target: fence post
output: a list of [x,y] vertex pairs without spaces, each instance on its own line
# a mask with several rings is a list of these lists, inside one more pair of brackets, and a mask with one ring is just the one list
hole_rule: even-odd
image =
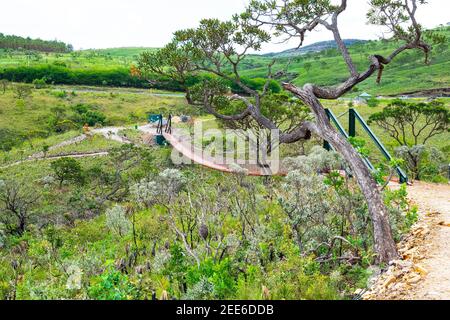
[[349,112],[349,136],[352,137],[356,137],[356,116],[355,111],[354,109],[350,109]]
[[157,133],[158,135],[162,135],[163,131],[163,115],[161,115],[163,114],[159,115],[158,125],[157,129]]
[[[324,140],[323,144],[323,148],[328,151],[331,151],[332,150],[331,146],[328,141]],[[327,115],[329,120],[331,120],[331,116],[329,110],[330,109],[326,109],[325,111]]]

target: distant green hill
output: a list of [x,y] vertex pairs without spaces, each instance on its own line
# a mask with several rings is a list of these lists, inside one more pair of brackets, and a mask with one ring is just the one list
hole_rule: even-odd
[[138,57],[141,52],[148,51],[157,50],[156,48],[136,47],[122,47],[120,48],[95,49],[83,50],[80,52],[97,52],[101,54],[107,55],[118,58],[134,58]]
[[[276,53],[263,54],[263,56],[275,58],[279,58],[294,57],[304,55],[310,53],[316,53],[324,51],[329,49],[333,49],[337,47],[336,42],[331,40],[332,41],[324,41],[305,46],[299,48],[295,48]],[[349,47],[356,44],[361,44],[367,42],[367,40],[350,39],[346,39],[342,41],[344,41],[345,45]]]
[[[50,83],[110,86],[149,87],[147,82],[134,78],[129,74],[130,66],[134,64],[140,53],[147,50],[157,50],[154,48],[132,47],[76,51],[69,53],[48,53],[0,50],[0,77],[13,81],[21,81],[28,82],[45,77]],[[266,55],[251,55],[242,63],[241,70],[242,76],[251,79],[266,77],[268,64],[275,58],[277,62],[275,69],[281,70],[289,63],[289,75],[281,81],[288,81],[300,86],[310,82],[322,85],[332,85],[345,80],[348,75],[344,61],[332,42],[322,42],[297,50],[292,50]],[[425,65],[423,54],[417,51],[404,52],[391,64],[386,68],[381,85],[375,85],[375,79],[370,79],[358,86],[356,93],[366,91],[374,95],[393,95],[442,88],[450,88],[450,52],[449,47],[450,27],[442,27],[434,30],[447,37],[446,42],[434,48],[430,65]],[[369,65],[369,56],[374,54],[389,55],[399,44],[386,41],[367,41],[347,40],[351,54],[360,71],[364,71]],[[157,88],[171,90],[177,89],[178,85],[170,81],[164,81]]]
[[[448,38],[446,42],[434,47],[430,65],[424,64],[424,55],[419,51],[407,51],[398,56],[385,70],[381,85],[377,85],[374,78],[367,81],[358,86],[357,91],[366,91],[375,95],[392,95],[441,88],[450,88],[450,52],[449,47],[450,27],[444,27],[434,30]],[[276,60],[280,71],[290,60],[289,77],[283,80],[292,82],[299,86],[309,83],[315,83],[323,85],[332,85],[345,80],[348,75],[345,63],[336,48],[332,48],[319,52],[312,52],[296,57],[283,57]],[[388,55],[400,44],[386,41],[368,41],[368,42],[352,44],[349,49],[358,68],[361,72],[367,69],[369,62],[369,56],[375,54]],[[264,77],[267,72],[267,66],[273,58],[264,56],[251,56],[242,74],[247,77]]]

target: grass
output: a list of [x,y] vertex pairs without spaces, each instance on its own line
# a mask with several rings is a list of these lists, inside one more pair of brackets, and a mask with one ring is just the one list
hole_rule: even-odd
[[[11,87],[4,94],[0,94],[0,128],[13,130],[25,136],[33,132],[48,132],[47,123],[53,107],[63,107],[69,113],[72,106],[82,103],[92,105],[107,116],[107,125],[116,126],[130,126],[140,123],[146,123],[147,113],[175,113],[190,109],[182,96],[176,96],[164,95],[168,92],[159,92],[154,89],[150,92],[163,95],[150,95],[129,91],[118,93],[114,90],[97,92],[97,88],[85,88],[93,91],[71,93],[77,88],[67,87],[50,87],[45,89],[33,90],[32,96],[26,99],[24,104],[19,104]],[[52,146],[80,135],[83,132],[79,129],[66,132],[62,134],[53,134],[48,137],[35,137],[8,152],[0,152],[0,163],[5,164],[24,159],[33,154],[42,151],[43,146]],[[93,144],[83,143],[75,151],[101,150],[114,142],[105,141],[95,138]],[[71,146],[57,152],[68,152],[75,146]],[[64,95],[54,94],[64,92]]]
[[[26,99],[24,105],[18,105],[18,101],[12,89],[8,90],[5,94],[0,94],[0,127],[14,129],[23,132],[31,130],[45,130],[48,117],[51,113],[51,109],[56,106],[59,106],[69,110],[71,106],[82,103],[97,106],[99,111],[103,112],[107,117],[108,125],[120,125],[133,124],[137,121],[145,121],[147,113],[156,112],[163,110],[167,112],[184,109],[188,107],[182,96],[177,96],[163,95],[168,92],[160,92],[153,90],[150,92],[162,95],[150,95],[131,92],[127,93],[117,93],[113,90],[95,92],[95,88],[90,92],[81,92],[72,87],[56,87],[56,89],[52,88],[33,90],[32,96]],[[73,90],[76,94],[71,94]]]
[[[417,51],[408,51],[401,54],[391,64],[386,67],[381,85],[375,85],[375,79],[369,80],[359,85],[356,91],[349,95],[357,95],[364,91],[368,92],[374,95],[392,95],[437,88],[448,88],[450,83],[450,52],[448,42],[434,47],[430,65],[424,64],[423,54]],[[49,54],[37,53],[33,55],[27,55],[22,52],[14,52],[10,53],[0,50],[0,67],[39,66],[45,66],[49,65],[62,66],[72,69],[94,70],[101,71],[122,69],[126,70],[135,63],[140,53],[147,50],[156,50],[152,48],[113,48],[113,49],[77,51],[65,54]],[[278,57],[274,69],[283,71],[286,64],[290,63],[289,72],[294,76],[286,80],[300,86],[310,82],[322,85],[333,85],[341,82],[349,76],[345,63],[335,48],[321,52],[309,54],[292,58]],[[356,65],[361,72],[367,69],[369,62],[368,56],[375,54],[388,55],[400,44],[384,41],[371,41],[366,43],[352,45],[349,49]],[[265,77],[267,73],[267,67],[273,58],[256,55],[250,55],[241,63],[241,75],[250,78]],[[444,27],[433,30],[437,33],[450,37],[450,27]],[[305,65],[311,65],[310,69],[306,69]]]
[[[159,113],[190,114],[191,110],[184,98],[164,91],[115,88],[110,89],[91,87],[52,86],[45,89],[33,90],[33,95],[25,101],[24,106],[18,106],[17,101],[11,88],[4,94],[0,94],[0,128],[13,129],[25,134],[31,131],[46,130],[48,117],[53,107],[59,106],[69,110],[71,106],[81,103],[92,105],[107,116],[107,125],[116,126],[127,126],[131,127],[136,124],[146,123],[147,113]],[[42,151],[43,146],[52,146],[80,135],[82,130],[73,130],[63,134],[53,135],[47,138],[34,138],[8,152],[0,152],[0,163],[5,164],[24,159],[33,154]],[[50,151],[48,155],[100,151],[106,150],[117,143],[96,136],[92,140]],[[449,149],[450,133],[446,133],[431,139],[430,144],[446,152],[446,156],[450,161]],[[324,105],[329,108],[337,115],[342,114],[348,110],[348,100],[324,101]],[[392,154],[396,146],[391,138],[380,128],[372,126],[373,130]],[[390,100],[381,100],[380,106],[373,108],[362,106],[356,107],[362,116],[367,120],[371,114],[381,111]],[[218,122],[211,116],[201,116],[204,131],[218,128]],[[382,155],[370,140],[366,139],[373,152],[374,160],[382,159]],[[281,154],[290,154],[298,146],[283,146]],[[348,116],[343,116],[340,120],[346,129],[348,127]],[[363,138],[369,138],[359,126],[358,132]],[[195,144],[201,146],[204,141],[195,141]],[[140,139],[130,132],[132,139]],[[444,99],[449,106],[450,99]]]
[[[450,143],[450,132],[446,132],[434,137],[429,140],[428,144],[437,148],[444,152],[448,160],[450,161],[450,155],[449,151]],[[394,155],[394,149],[398,146],[392,138],[381,128],[375,125],[370,125],[372,130],[386,147],[391,154]],[[381,100],[378,107],[358,106],[354,107],[366,121],[369,119],[370,115],[381,111],[391,101],[387,100]],[[342,115],[349,109],[348,105],[348,101],[342,100],[344,101],[323,101],[323,104],[327,107],[331,109],[336,116]],[[369,138],[361,126],[358,123],[357,128],[357,135],[363,138],[367,141],[369,149],[373,151],[372,156],[376,159],[383,159],[383,157],[375,145]],[[346,114],[339,119],[344,128],[348,130],[348,115]],[[442,99],[450,109],[450,99]],[[422,101],[425,99],[414,99],[411,101]]]
[[121,145],[121,143],[116,141],[110,140],[105,138],[101,135],[96,134],[92,136],[92,137],[81,142],[76,144],[64,146],[62,147],[53,149],[48,152],[48,156],[63,155],[72,154],[91,153],[107,151],[113,148]]

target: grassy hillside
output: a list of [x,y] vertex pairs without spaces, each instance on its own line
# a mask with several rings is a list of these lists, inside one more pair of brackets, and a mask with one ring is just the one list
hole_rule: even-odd
[[[375,79],[369,80],[357,87],[359,91],[367,91],[375,95],[389,95],[438,88],[450,88],[450,51],[447,42],[435,47],[433,53],[430,65],[424,64],[424,55],[417,51],[403,52],[396,60],[385,69],[381,85],[376,85]],[[300,85],[307,83],[315,83],[323,85],[333,85],[349,77],[344,61],[335,48],[318,53],[308,54],[291,59],[290,72],[292,73],[293,83]],[[365,71],[369,64],[368,57],[374,54],[389,55],[399,44],[382,41],[371,41],[366,43],[356,44],[349,48],[354,60],[360,71]],[[252,57],[254,65],[262,65],[259,67],[249,68],[243,72],[244,76],[263,77],[267,71],[267,58],[257,57]],[[450,38],[450,27],[436,30]],[[289,59],[283,58],[278,60],[278,65],[280,69],[288,63]]]
[[[147,50],[155,50],[150,48],[115,48],[111,49],[77,51],[65,54],[59,54],[0,50],[0,78],[6,78],[10,80],[31,82],[36,78],[46,77],[57,84],[122,86],[133,87],[145,87],[149,85],[129,75],[130,66],[135,63],[140,52]],[[435,47],[430,65],[425,65],[423,56],[420,52],[412,51],[403,53],[390,65],[386,69],[381,85],[376,85],[374,79],[365,82],[356,89],[360,92],[367,91],[375,95],[392,95],[424,90],[450,87],[450,54],[448,42]],[[309,82],[325,85],[332,85],[340,82],[345,79],[348,75],[343,59],[335,48],[330,48],[320,52],[311,52],[297,56],[287,56],[282,53],[277,56],[277,68],[282,69],[290,61],[289,77],[282,80],[291,81],[297,85],[302,85]],[[373,54],[389,55],[399,44],[385,41],[369,41],[355,44],[349,47],[354,60],[360,70],[364,71],[369,64],[368,57]],[[267,70],[267,66],[273,58],[268,56],[252,55],[243,62],[241,68],[242,75],[249,78],[265,77]],[[444,27],[435,31],[450,37],[450,27]],[[158,87],[158,89],[174,90],[177,86],[173,83],[166,82],[165,87]]]
[[[289,49],[281,52],[275,53],[264,54],[264,56],[276,58],[290,57],[294,57],[311,53],[315,53],[324,51],[330,49],[337,48],[336,42],[332,40],[328,40],[330,41],[325,41],[319,42],[309,45],[298,48]],[[350,39],[343,39],[344,44],[349,47],[359,43],[363,43],[367,42],[366,40]]]

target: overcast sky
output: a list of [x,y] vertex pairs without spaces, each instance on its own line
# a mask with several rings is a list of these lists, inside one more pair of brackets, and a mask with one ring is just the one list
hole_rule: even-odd
[[[169,41],[173,32],[180,29],[196,26],[199,20],[203,18],[214,17],[227,20],[231,15],[242,11],[248,0],[12,0],[2,2],[0,9],[0,33],[11,34],[49,40],[57,39],[74,45],[75,49],[104,48],[133,46],[138,47],[160,47]],[[366,25],[367,0],[349,0],[349,5],[347,10],[340,20],[342,33],[345,38],[374,39],[381,35],[379,29]],[[422,7],[419,12],[419,21],[427,27],[432,27],[450,22],[450,0],[428,0],[429,4]],[[327,32],[314,32],[308,36],[306,44],[318,41],[331,39]],[[281,45],[273,44],[265,46],[264,52],[279,51],[297,46],[295,42]]]

